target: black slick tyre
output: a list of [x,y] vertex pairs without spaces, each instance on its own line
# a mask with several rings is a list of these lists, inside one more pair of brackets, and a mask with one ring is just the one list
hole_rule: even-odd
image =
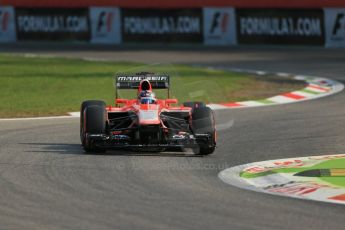
[[192,130],[195,135],[202,134],[208,134],[209,136],[208,140],[204,141],[198,141],[198,147],[192,150],[198,155],[207,155],[211,154],[215,151],[216,143],[216,134],[214,118],[213,111],[208,107],[199,107],[194,109],[192,113]]
[[82,140],[82,145],[86,153],[87,152],[93,152],[97,153],[104,152],[106,151],[96,146],[93,140],[89,138],[89,135],[96,134],[104,134],[106,133],[107,113],[105,107],[106,106],[92,105],[91,106],[87,106],[84,110],[83,117],[83,121],[81,134]]
[[86,107],[94,105],[101,106],[106,106],[105,102],[100,100],[86,100],[88,101],[83,101],[81,105],[80,112],[80,136],[81,142],[83,139],[83,135],[82,137],[83,132],[84,116],[84,111]]

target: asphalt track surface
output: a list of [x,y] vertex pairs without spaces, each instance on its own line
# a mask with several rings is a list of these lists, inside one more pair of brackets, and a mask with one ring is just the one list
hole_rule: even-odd
[[[77,118],[52,120],[0,121],[0,229],[269,229],[344,229],[344,221],[345,206],[273,196],[239,189],[226,184],[218,179],[217,174],[224,168],[256,161],[313,155],[345,153],[345,91],[335,95],[320,99],[292,104],[267,107],[217,111],[216,115],[218,124],[234,121],[232,127],[219,131],[218,148],[214,155],[206,157],[192,157],[168,154],[156,155],[140,155],[133,153],[115,152],[105,155],[84,155],[80,145]],[[48,45],[44,48],[29,44],[2,46],[0,50],[7,52],[25,52],[66,56],[138,61],[150,63],[155,62],[165,62],[209,65],[317,75],[345,82],[345,50],[329,50],[314,48],[259,48],[253,47],[224,49],[170,48],[163,50],[157,46],[150,49],[142,49],[135,47],[120,48],[71,46],[59,47]]]

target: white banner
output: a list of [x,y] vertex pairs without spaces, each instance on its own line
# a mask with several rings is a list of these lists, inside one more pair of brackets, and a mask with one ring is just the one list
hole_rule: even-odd
[[0,42],[12,42],[16,41],[16,32],[15,23],[14,8],[12,7],[0,7]]
[[204,32],[204,43],[208,45],[236,45],[236,26],[235,13],[233,8],[203,8]]
[[345,47],[345,8],[326,8],[325,11],[325,18],[326,38],[326,47]]
[[90,11],[91,33],[91,43],[98,43],[117,44],[121,43],[121,19],[120,12],[119,8],[103,7],[90,7]]

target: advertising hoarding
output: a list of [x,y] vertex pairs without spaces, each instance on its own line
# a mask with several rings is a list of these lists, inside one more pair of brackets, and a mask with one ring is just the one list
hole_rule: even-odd
[[235,10],[232,8],[203,8],[203,16],[204,26],[203,30],[204,34],[204,43],[207,45],[236,45],[236,33]]
[[345,47],[345,8],[326,8],[325,11],[325,15],[326,35],[326,47]]
[[120,12],[119,8],[111,7],[90,7],[90,12],[91,34],[91,43],[98,43],[117,44],[121,43],[121,19]]
[[0,7],[0,42],[12,42],[16,41],[15,19],[15,16],[13,7]]
[[324,45],[325,41],[324,22],[324,15],[322,9],[236,9],[237,29],[237,39],[239,44],[268,44],[291,45],[306,45],[311,46]]
[[90,37],[90,31],[89,12],[88,8],[16,8],[16,27],[18,40],[66,40],[89,41]]
[[126,9],[122,9],[121,15],[122,19],[122,34],[123,42],[160,42],[167,43],[171,42],[184,43],[201,43],[203,40],[203,28],[202,9]]

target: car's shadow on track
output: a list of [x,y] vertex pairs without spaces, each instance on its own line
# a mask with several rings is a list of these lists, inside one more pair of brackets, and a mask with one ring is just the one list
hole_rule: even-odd
[[77,144],[57,143],[19,143],[19,145],[24,145],[26,148],[25,152],[29,152],[44,153],[44,152],[49,153],[68,154],[76,155],[81,154],[83,154],[83,151],[80,145],[81,144]]
[[102,155],[107,156],[111,155],[118,156],[146,156],[169,157],[203,157],[200,155],[194,155],[191,150],[178,152],[173,151],[159,152],[152,152],[124,150],[123,149],[115,150],[109,150],[105,153],[85,153],[81,145],[80,144],[58,143],[18,143],[21,145],[26,145],[26,152],[37,153],[55,153],[59,154],[82,155]]

